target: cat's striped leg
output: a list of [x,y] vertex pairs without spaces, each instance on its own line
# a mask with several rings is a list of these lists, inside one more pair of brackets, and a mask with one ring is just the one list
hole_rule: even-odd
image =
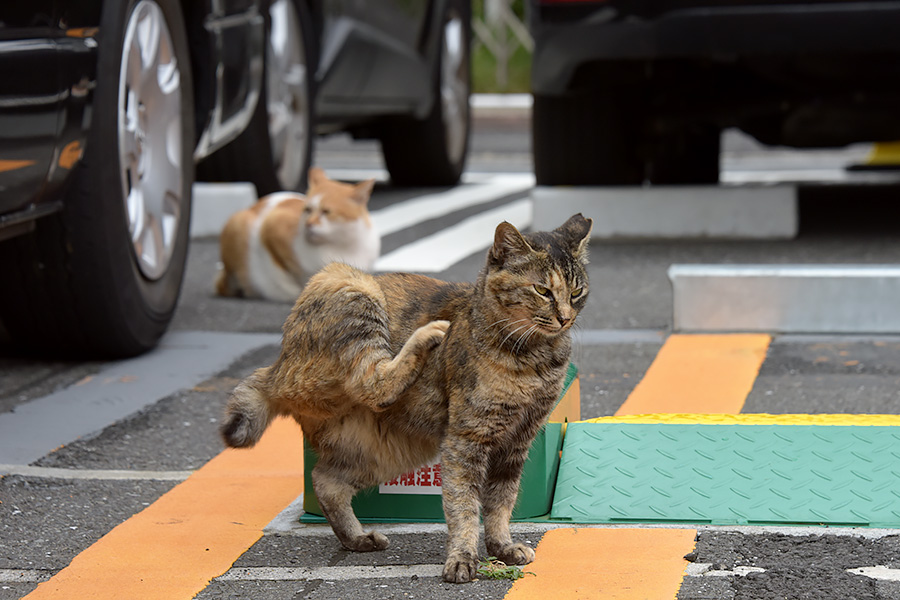
[[495,449],[481,493],[484,520],[485,542],[488,554],[508,564],[519,565],[528,564],[534,560],[535,554],[533,549],[522,543],[514,543],[510,534],[509,523],[517,498],[521,473],[528,450],[528,446],[523,447]]
[[312,481],[316,496],[324,515],[343,546],[352,551],[365,552],[386,549],[389,544],[388,538],[377,531],[365,532],[353,511],[351,504],[353,496],[367,484],[354,485],[352,475],[320,459],[312,470]]
[[442,576],[445,581],[453,583],[464,583],[475,579],[478,562],[477,547],[479,535],[479,520],[480,504],[478,491],[484,479],[484,452],[480,445],[463,437],[448,436],[442,448],[442,483],[443,505],[448,531],[448,552]]

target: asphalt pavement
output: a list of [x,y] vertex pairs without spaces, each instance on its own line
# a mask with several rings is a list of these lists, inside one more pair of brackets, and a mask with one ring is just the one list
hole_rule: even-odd
[[[224,453],[216,430],[227,395],[240,379],[277,356],[279,331],[291,305],[214,297],[210,289],[219,250],[213,237],[192,241],[184,289],[171,331],[157,351],[126,363],[67,363],[22,357],[5,347],[0,358],[0,599],[25,597],[298,598],[514,598],[535,597],[727,599],[810,598],[900,599],[900,526],[788,522],[749,524],[638,518],[603,524],[546,519],[514,524],[514,537],[538,546],[537,560],[518,581],[489,579],[458,586],[439,581],[446,531],[441,523],[395,523],[379,526],[392,540],[387,551],[359,555],[342,550],[327,526],[300,522],[302,485],[297,432],[284,431],[284,443],[262,455]],[[900,264],[894,187],[809,186],[800,189],[800,235],[780,241],[643,240],[591,244],[591,300],[580,318],[572,360],[578,369],[582,418],[624,415],[639,397],[673,413],[705,394],[734,413],[900,415],[900,335],[764,335],[756,361],[729,367],[713,342],[702,339],[694,362],[685,366],[685,352],[671,352],[681,336],[672,330],[672,289],[666,271],[674,264]],[[526,111],[517,108],[480,112],[467,185],[475,194],[487,176],[509,173],[528,174],[530,161]],[[725,161],[738,174],[741,166],[792,169],[859,160],[865,151],[815,153],[805,160],[796,153],[767,153],[742,138],[728,138]],[[526,189],[419,222],[384,237],[384,254],[529,197]],[[383,168],[375,145],[337,137],[320,143],[316,162],[335,173],[380,173]],[[381,180],[372,199],[372,211],[414,206],[416,199],[448,190],[395,190]],[[434,275],[451,280],[472,280],[483,262],[482,248]],[[890,447],[876,453],[848,444],[843,455],[857,454],[897,471]],[[702,467],[689,445],[674,462]],[[900,486],[878,486],[881,493],[900,497]],[[28,441],[32,454],[22,454],[14,439]]]

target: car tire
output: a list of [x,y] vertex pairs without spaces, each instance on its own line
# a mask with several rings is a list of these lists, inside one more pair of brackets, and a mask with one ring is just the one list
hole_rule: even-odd
[[61,212],[37,221],[35,231],[0,245],[0,269],[10,291],[0,294],[0,317],[15,343],[46,355],[107,358],[134,356],[155,346],[171,321],[180,292],[187,254],[193,174],[194,109],[187,35],[179,3],[174,0],[132,0],[104,3],[101,25],[103,39],[98,50],[98,75],[93,102],[92,120],[83,158],[78,162]]
[[634,185],[643,183],[644,165],[638,153],[641,126],[632,100],[622,93],[604,92],[572,92],[562,96],[535,94],[532,112],[532,145],[536,185]]
[[423,119],[407,117],[390,120],[382,130],[380,138],[385,163],[393,184],[399,186],[451,186],[458,183],[465,165],[471,122],[469,99],[471,91],[470,47],[471,43],[470,10],[467,2],[455,0],[447,3],[442,22],[439,52],[434,79],[434,101],[429,114]]
[[650,145],[650,156],[647,162],[647,179],[652,185],[693,184],[718,184],[719,177],[720,131],[715,125],[694,124],[684,131],[676,132],[654,139]]
[[313,24],[304,0],[271,0],[266,11],[266,49],[264,82],[254,113],[246,129],[233,141],[204,160],[198,168],[199,178],[208,181],[249,181],[255,185],[260,196],[282,190],[305,191],[312,158],[315,121],[314,116],[314,73],[316,61]]

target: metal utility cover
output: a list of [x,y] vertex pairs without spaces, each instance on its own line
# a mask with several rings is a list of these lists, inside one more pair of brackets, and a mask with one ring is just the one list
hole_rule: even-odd
[[568,427],[551,516],[551,520],[587,523],[662,522],[725,524],[816,524],[900,527],[900,427],[769,425],[619,424],[577,423]]

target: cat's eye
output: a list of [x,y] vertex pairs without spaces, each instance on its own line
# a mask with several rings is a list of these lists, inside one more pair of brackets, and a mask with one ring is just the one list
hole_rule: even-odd
[[538,284],[534,284],[533,288],[539,295],[547,297],[551,297],[551,293],[549,289],[545,287]]
[[582,295],[583,293],[583,288],[578,287],[580,288],[577,288],[571,292],[571,297],[572,299],[576,299]]

